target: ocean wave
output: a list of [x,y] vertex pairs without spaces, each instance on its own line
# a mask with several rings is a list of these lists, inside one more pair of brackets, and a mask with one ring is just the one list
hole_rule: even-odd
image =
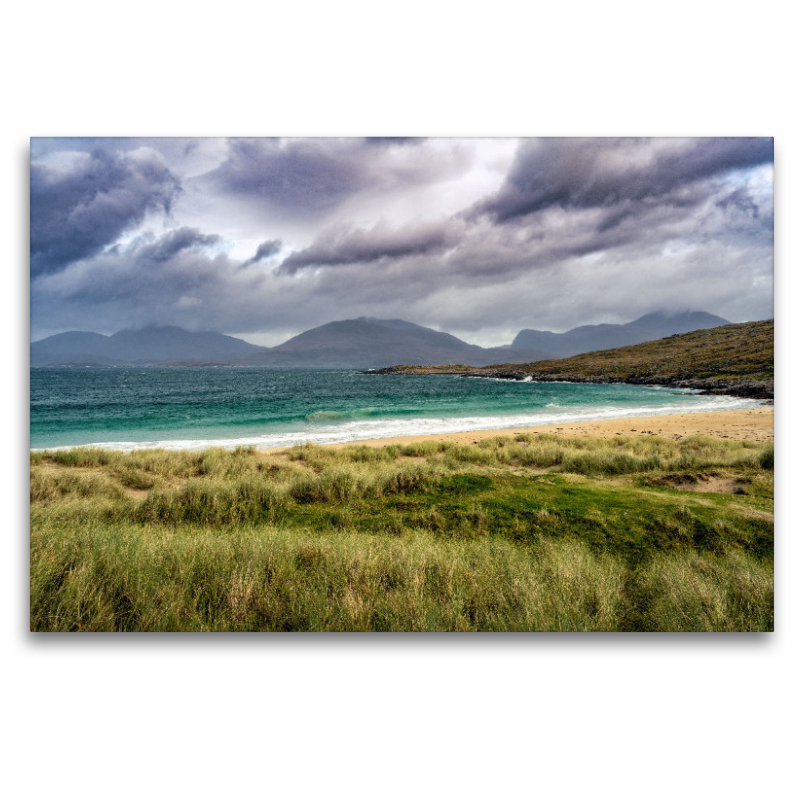
[[348,419],[350,418],[350,414],[336,411],[319,411],[313,412],[305,416],[305,420],[312,423],[320,423]]
[[328,444],[356,442],[361,440],[423,435],[466,432],[476,430],[505,430],[523,427],[527,428],[552,424],[599,421],[607,419],[752,408],[760,406],[762,401],[725,396],[712,396],[688,394],[684,402],[642,406],[632,405],[617,405],[566,407],[504,415],[480,415],[456,417],[440,417],[351,419],[333,424],[316,424],[298,430],[211,438],[97,442],[87,445],[125,451],[154,448],[196,450],[212,447],[232,448],[252,445],[258,448],[281,447],[307,443]]

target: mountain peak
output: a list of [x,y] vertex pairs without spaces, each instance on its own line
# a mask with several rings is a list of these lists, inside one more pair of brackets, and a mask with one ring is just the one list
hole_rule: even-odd
[[559,357],[567,357],[582,353],[638,344],[678,334],[725,325],[730,321],[703,311],[688,311],[678,312],[656,311],[644,315],[629,323],[617,324],[584,325],[561,334],[552,333],[548,331],[522,330],[514,340],[513,347],[536,348],[550,352]]
[[563,334],[530,330],[522,330],[509,348],[483,348],[466,342],[450,334],[403,320],[370,317],[333,321],[306,331],[273,348],[260,347],[227,335],[210,331],[192,332],[175,325],[149,325],[141,329],[120,331],[108,337],[90,332],[67,332],[31,344],[31,366],[83,363],[110,365],[148,365],[209,362],[242,365],[370,367],[404,363],[425,364],[457,363],[479,365],[539,360],[640,343],[694,330],[722,326],[728,321],[705,312],[690,311],[673,314],[660,311],[647,314],[630,323],[581,326]]
[[434,330],[402,319],[383,319],[372,317],[363,316],[356,319],[359,321],[363,321],[393,330]]

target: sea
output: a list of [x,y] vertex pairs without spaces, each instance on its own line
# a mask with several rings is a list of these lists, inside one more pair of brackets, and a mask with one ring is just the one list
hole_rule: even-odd
[[694,391],[654,386],[607,385],[527,382],[444,375],[391,375],[361,374],[355,369],[286,369],[251,367],[181,367],[159,368],[101,367],[32,368],[30,374],[30,448],[36,450],[90,445],[127,451],[145,448],[185,449],[286,446],[308,442],[327,444],[399,436],[512,428],[648,415],[748,408],[760,405],[760,401],[724,396],[705,396]]

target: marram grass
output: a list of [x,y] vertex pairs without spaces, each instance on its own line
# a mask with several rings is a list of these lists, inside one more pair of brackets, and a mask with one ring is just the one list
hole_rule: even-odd
[[408,446],[327,448],[306,446],[268,455],[251,450],[188,452],[143,451],[126,454],[87,448],[31,454],[31,630],[45,631],[747,631],[774,629],[772,486],[773,447],[694,436],[679,442],[656,437],[601,439],[522,435],[498,438],[470,446],[425,442]]

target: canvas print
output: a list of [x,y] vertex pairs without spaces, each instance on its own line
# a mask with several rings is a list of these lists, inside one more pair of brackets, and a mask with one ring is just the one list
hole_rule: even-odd
[[30,621],[31,631],[268,632],[569,632],[772,631],[774,626],[773,489],[773,140],[769,138],[233,138],[33,138],[30,155]]

